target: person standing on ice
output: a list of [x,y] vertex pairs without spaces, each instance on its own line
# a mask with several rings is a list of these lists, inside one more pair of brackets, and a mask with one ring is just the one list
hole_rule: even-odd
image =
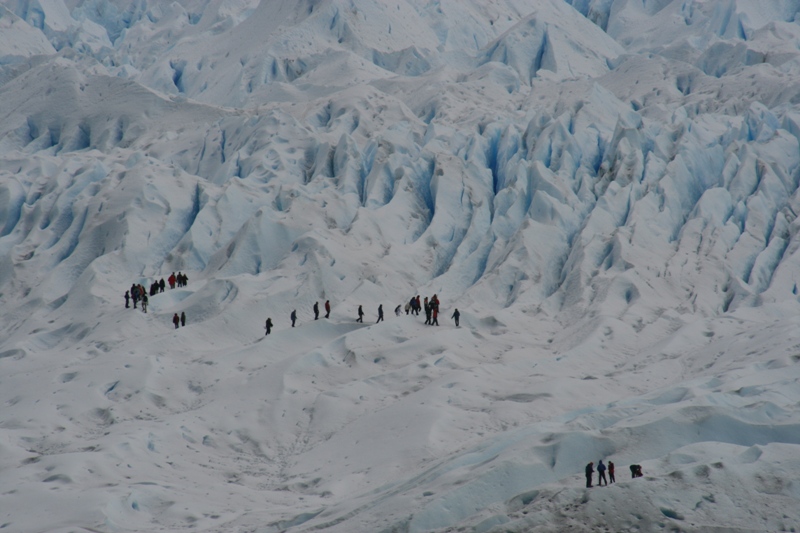
[[399,305],[395,308],[395,314],[396,316],[400,316],[402,312],[402,307],[403,306]]
[[378,323],[384,320],[384,316],[383,311],[382,304],[380,304],[378,310],[378,320],[375,322]]
[[290,318],[292,323],[292,327],[295,327],[296,319],[297,319],[296,310],[293,310],[290,316]]
[[586,484],[586,488],[591,488],[592,486],[592,477],[594,470],[593,466],[593,462],[590,462],[586,465],[585,470]]
[[358,315],[357,322],[359,322],[363,323],[363,318],[364,314],[363,309],[361,305],[358,306],[358,312],[357,310]]
[[602,486],[603,484],[608,485],[608,482],[606,478],[606,467],[600,459],[597,467],[598,479],[598,486]]
[[178,314],[179,313],[175,313],[173,317],[172,321],[174,325],[175,329],[178,329],[180,324],[180,318]]
[[141,294],[141,307],[143,312],[147,314],[148,297],[146,293]]
[[159,285],[160,293],[163,293],[165,290],[165,281],[162,276],[159,282]]
[[186,316],[185,312],[182,311],[180,316],[181,326],[184,327],[186,323]]
[[315,303],[313,307],[314,316],[314,320],[318,320],[319,316],[319,307],[318,302],[315,302]]
[[430,324],[430,325],[434,325],[439,326],[438,319],[438,305],[429,304],[431,305],[431,314],[432,318]]
[[451,318],[453,318],[455,322],[456,327],[459,327],[459,323],[460,313],[457,308],[456,308]]
[[130,297],[130,293],[127,289],[124,296],[125,300],[125,308],[129,308]]
[[615,467],[613,462],[609,460],[608,464],[608,468],[609,482],[613,484],[614,482],[615,484]]
[[271,332],[272,327],[273,325],[271,320],[272,319],[268,317],[266,321],[265,327],[266,331],[265,336],[269,335]]
[[325,318],[328,319],[330,315],[331,308],[329,300],[326,300],[325,305],[324,303],[325,311],[326,311]]
[[171,289],[174,289],[176,284],[176,277],[174,271],[168,278],[168,282],[170,286]]

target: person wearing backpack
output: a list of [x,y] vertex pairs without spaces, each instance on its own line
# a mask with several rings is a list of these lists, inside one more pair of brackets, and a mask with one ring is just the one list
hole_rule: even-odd
[[604,483],[607,487],[608,483],[606,477],[606,467],[600,459],[597,467],[598,479],[598,486],[602,486]]

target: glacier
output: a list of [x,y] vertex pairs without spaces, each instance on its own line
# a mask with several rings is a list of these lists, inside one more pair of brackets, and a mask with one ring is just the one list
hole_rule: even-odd
[[[796,0],[459,0],[0,0],[0,451],[0,529],[7,531],[475,532],[588,531],[793,531],[799,527],[800,334],[798,324],[800,137],[800,3]],[[190,284],[151,296],[148,313],[124,308],[124,291],[182,271]],[[584,489],[583,467],[599,458],[617,463],[617,484]],[[413,295],[442,299],[438,329],[401,310]],[[313,320],[312,305],[331,301],[331,319]],[[625,473],[630,463],[643,464],[645,478],[629,479]],[[170,318],[183,310],[188,324],[175,330]],[[359,304],[366,310],[365,324],[354,322]],[[267,316],[275,323],[274,333],[263,336]],[[380,303],[387,320],[375,324]]]

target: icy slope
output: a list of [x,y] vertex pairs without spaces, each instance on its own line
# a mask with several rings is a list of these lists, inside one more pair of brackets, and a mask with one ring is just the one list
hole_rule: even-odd
[[[797,226],[800,144],[796,2],[622,2],[529,2],[155,1],[3,0],[0,39],[0,367],[1,527],[9,531],[577,531],[595,529],[776,531],[797,526],[798,447]],[[153,296],[147,314],[124,308],[122,294],[134,282],[148,284],[175,271],[188,272],[190,285]],[[442,298],[439,328],[392,310],[415,294]],[[618,463],[616,487],[583,490],[582,467],[601,458]],[[313,321],[312,305],[332,302],[331,319]],[[633,462],[644,464],[645,479],[629,480],[625,470]],[[184,311],[187,326],[174,330],[171,316]],[[263,338],[266,317],[276,322],[273,335]],[[368,312],[364,324],[354,322],[359,304]],[[456,307],[462,312],[460,329],[450,319]],[[379,303],[387,320],[375,325]]]

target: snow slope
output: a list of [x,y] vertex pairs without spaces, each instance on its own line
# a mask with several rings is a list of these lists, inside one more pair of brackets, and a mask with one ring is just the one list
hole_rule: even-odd
[[[519,1],[231,0],[0,0],[0,483],[0,529],[5,531],[512,532],[547,531],[790,531],[799,529],[800,349],[798,322],[800,131],[797,2],[574,0]],[[152,296],[147,314],[124,307],[124,290],[183,271],[190,284]],[[440,326],[426,326],[422,317],[392,312],[416,294],[441,297]],[[582,468],[600,459],[617,463],[617,484],[585,490]],[[312,305],[332,303],[331,319],[313,320]],[[626,476],[631,463],[643,464],[644,478]],[[176,331],[170,319],[182,311],[189,321]],[[272,336],[263,336],[267,316],[276,324]],[[366,310],[365,324],[355,322],[358,305]],[[380,304],[387,320],[375,324]]]

